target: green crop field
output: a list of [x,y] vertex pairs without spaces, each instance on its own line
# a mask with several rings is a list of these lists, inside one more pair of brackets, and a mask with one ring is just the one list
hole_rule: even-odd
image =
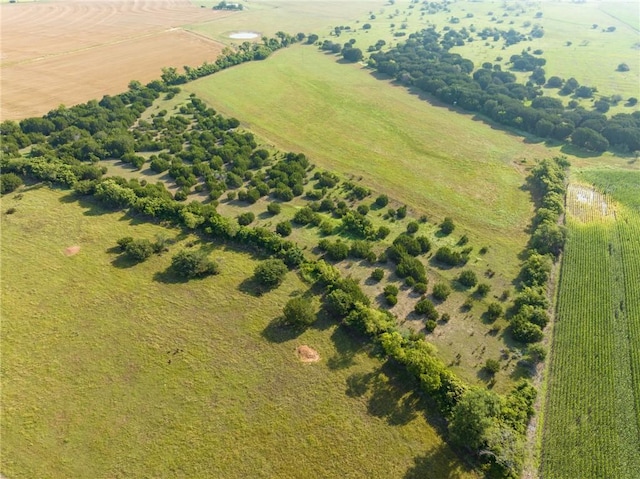
[[318,166],[353,176],[372,188],[409,205],[417,214],[439,219],[449,215],[457,219],[480,242],[492,242],[503,261],[495,269],[512,277],[517,274],[516,257],[527,241],[525,230],[533,211],[529,194],[521,188],[524,182],[524,167],[535,159],[550,155],[550,150],[539,145],[525,143],[522,139],[494,129],[483,123],[422,101],[402,88],[383,83],[356,66],[342,65],[311,47],[297,46],[279,52],[266,62],[252,62],[185,85],[186,91],[195,93],[225,115],[237,117],[252,131],[281,150],[303,152]]
[[[257,298],[241,289],[257,262],[245,252],[197,244],[194,238],[83,202],[82,207],[62,192],[41,188],[3,197],[2,211],[15,207],[14,214],[2,214],[2,377],[12,379],[2,386],[2,474],[9,478],[184,477],[381,477],[472,477],[425,418],[421,402],[388,366],[369,356],[364,346],[327,322],[296,336],[272,325],[287,298],[308,288],[291,272],[282,286]],[[175,252],[195,242],[194,248],[204,247],[221,266],[221,275],[184,283],[170,281],[163,274]],[[152,239],[160,233],[175,241],[169,252],[133,266],[120,260],[113,250],[117,239],[123,236]],[[308,345],[320,353],[319,363],[300,363],[294,351],[300,345]],[[80,246],[76,255],[64,254],[69,246]]]
[[[568,221],[569,236],[562,265],[552,357],[543,436],[541,473],[544,478],[598,478],[603,477],[634,478],[640,468],[640,303],[640,215],[622,206],[602,217],[602,203],[599,196],[595,196],[593,215],[586,222],[571,215]],[[577,202],[587,203],[590,191],[585,187],[575,197]],[[569,201],[570,210],[580,209]]]

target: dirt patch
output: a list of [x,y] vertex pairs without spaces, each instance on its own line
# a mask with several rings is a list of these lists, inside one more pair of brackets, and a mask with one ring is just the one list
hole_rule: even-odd
[[77,245],[72,245],[74,246],[67,247],[64,251],[65,256],[72,256],[76,254],[80,251],[81,247]]
[[300,361],[307,363],[312,362],[316,362],[320,360],[320,356],[318,352],[306,345],[301,345],[296,348],[296,353]]
[[568,213],[573,217],[585,222],[589,222],[597,220],[615,219],[615,210],[608,197],[589,186],[572,183],[568,186],[566,202]]

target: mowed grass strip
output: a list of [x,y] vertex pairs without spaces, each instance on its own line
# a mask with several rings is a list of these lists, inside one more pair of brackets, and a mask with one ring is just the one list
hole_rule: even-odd
[[529,194],[523,190],[524,176],[520,162],[548,156],[551,151],[539,145],[527,144],[521,139],[444,108],[435,107],[404,89],[379,80],[357,65],[340,65],[334,57],[318,52],[315,47],[295,46],[279,52],[264,62],[252,62],[185,85],[185,90],[195,93],[224,114],[237,117],[251,130],[280,149],[305,153],[316,165],[360,178],[364,184],[412,207],[416,212],[438,221],[448,214],[480,241],[489,241],[504,253],[508,273],[515,275],[514,260],[527,241],[525,229],[533,212]]
[[[196,239],[171,230],[70,200],[66,193],[42,188],[2,197],[2,238],[2,473],[13,479],[27,478],[174,477],[277,477],[281,478],[326,477],[416,477],[432,474],[438,477],[471,477],[419,411],[420,401],[387,366],[370,357],[361,345],[332,324],[321,324],[300,334],[291,334],[272,325],[290,295],[308,290],[294,273],[288,273],[282,287],[257,297],[247,292],[246,282],[258,262],[246,253],[196,244],[192,248],[204,247],[220,265],[221,275],[180,283],[164,275],[172,255]],[[121,261],[112,249],[121,236],[154,240],[159,233],[177,241],[168,252],[136,265]],[[320,352],[318,363],[299,363],[294,349],[304,343]],[[80,246],[76,254],[68,256],[70,246]]]
[[548,390],[543,441],[541,473],[546,478],[599,478],[603,477],[634,478],[639,470],[640,421],[637,414],[638,394],[638,358],[640,319],[637,306],[638,285],[626,275],[637,273],[640,263],[640,253],[626,221],[633,221],[635,231],[640,230],[640,222],[636,216],[619,219],[619,224],[583,224],[569,221],[569,236],[563,261],[554,338],[554,346]]

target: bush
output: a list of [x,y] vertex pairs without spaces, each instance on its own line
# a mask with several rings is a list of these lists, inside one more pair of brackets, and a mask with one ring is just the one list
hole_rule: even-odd
[[394,306],[397,304],[398,300],[396,295],[386,294],[384,296],[386,301],[389,306]]
[[487,372],[488,373],[493,376],[494,375],[500,370],[500,363],[498,360],[490,358],[486,360],[484,368]]
[[288,221],[283,221],[277,224],[275,229],[277,233],[281,236],[285,237],[290,235],[292,231],[292,227],[290,222]]
[[347,258],[349,251],[349,247],[347,243],[339,239],[334,242],[332,242],[326,239],[320,240],[319,247],[320,249],[326,252],[328,258],[334,261],[341,261]]
[[313,222],[317,215],[311,208],[307,207],[303,207],[296,212],[293,219],[294,222],[301,225],[306,225]]
[[219,268],[216,263],[208,259],[207,255],[202,251],[193,251],[183,250],[173,256],[171,266],[174,271],[180,276],[188,278],[201,277],[219,273]]
[[503,309],[500,303],[496,302],[493,302],[489,304],[486,314],[489,320],[495,321],[496,320],[503,314]]
[[382,280],[384,276],[384,270],[381,268],[377,268],[372,271],[372,272],[370,276],[372,280],[378,282]]
[[425,322],[425,330],[430,333],[434,331],[437,325],[436,321],[431,319]]
[[404,278],[409,277],[413,278],[417,282],[426,282],[426,271],[424,266],[419,260],[408,255],[403,255],[397,267],[396,272],[400,278]]
[[439,318],[439,314],[435,308],[434,304],[430,300],[426,299],[421,299],[415,306],[414,311],[418,314],[422,315],[426,315],[427,319],[434,320],[434,321]]
[[306,299],[302,296],[298,296],[291,299],[287,302],[283,310],[284,323],[294,326],[307,326],[312,324],[316,319],[315,311],[310,300]]
[[486,296],[490,290],[490,285],[486,283],[481,283],[477,286],[476,291],[476,295],[480,297],[486,297]]
[[125,245],[124,250],[125,255],[134,261],[141,262],[145,260],[151,256],[154,252],[154,248],[152,244],[149,240],[145,239],[139,239],[130,241]]
[[376,233],[376,237],[379,239],[383,239],[387,237],[390,233],[390,229],[383,225],[378,228],[378,229]]
[[412,234],[416,233],[417,232],[419,228],[419,224],[415,221],[412,221],[408,223],[407,228],[407,233]]
[[451,217],[446,217],[440,225],[440,230],[443,234],[447,235],[453,232],[455,228],[455,225]]
[[453,250],[447,246],[443,246],[438,249],[435,254],[435,259],[440,262],[450,266],[455,266],[460,264],[463,262],[463,258],[462,254],[458,251]]
[[445,283],[441,282],[434,285],[432,294],[434,298],[441,301],[445,301],[451,293],[451,287]]
[[238,224],[242,226],[245,226],[251,224],[255,219],[255,214],[252,212],[247,212],[240,214],[237,219]]
[[441,316],[440,320],[445,323],[449,322],[451,318],[449,313],[443,313]]
[[383,208],[388,205],[389,201],[389,200],[388,196],[383,194],[383,195],[378,196],[375,201],[375,205],[379,208]]
[[474,287],[477,283],[477,276],[473,271],[469,270],[465,270],[460,273],[458,278],[458,282],[464,286],[469,287]]
[[0,176],[0,194],[4,194],[9,193],[14,191],[23,184],[22,180],[19,176],[14,173],[5,173]]
[[254,278],[262,285],[270,288],[280,285],[288,271],[286,264],[280,259],[268,259],[258,264],[254,271]]
[[546,350],[542,344],[534,344],[528,347],[528,353],[531,360],[535,363],[543,362],[546,358],[547,354]]
[[423,282],[419,282],[414,285],[414,291],[419,294],[424,295],[427,291],[427,283]]
[[384,287],[383,291],[385,295],[391,295],[396,296],[400,292],[399,291],[398,287],[392,284],[389,284]]
[[406,217],[407,213],[407,206],[405,205],[404,205],[396,210],[396,214],[397,218],[402,219]]

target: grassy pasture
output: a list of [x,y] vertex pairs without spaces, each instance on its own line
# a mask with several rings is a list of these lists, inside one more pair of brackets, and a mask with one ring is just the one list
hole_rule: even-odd
[[195,93],[225,115],[234,116],[265,141],[284,151],[304,152],[316,165],[361,179],[364,184],[409,205],[418,216],[425,214],[436,222],[448,214],[470,231],[472,239],[482,244],[490,242],[502,263],[492,266],[512,278],[517,274],[516,255],[522,250],[527,239],[525,232],[532,210],[529,194],[521,189],[524,180],[523,163],[550,155],[550,151],[541,145],[527,144],[522,139],[493,129],[487,125],[442,108],[435,108],[400,87],[384,84],[358,67],[337,64],[334,57],[319,53],[312,47],[297,46],[281,51],[267,61],[246,64],[185,85],[185,91]]
[[[172,255],[195,239],[165,228],[67,199],[66,193],[40,188],[2,198],[2,376],[9,379],[2,387],[2,473],[10,478],[105,477],[421,477],[428,473],[441,477],[475,477],[464,469],[420,411],[421,402],[388,366],[369,356],[362,346],[326,321],[298,335],[272,326],[287,298],[308,288],[291,272],[281,287],[256,298],[245,285],[257,261],[247,254],[214,246],[204,246],[221,265],[221,275],[198,281],[176,282],[164,274]],[[126,235],[152,239],[162,233],[177,241],[169,252],[133,266],[111,251],[117,239]],[[321,361],[305,365],[297,360],[294,349],[304,343],[320,352]],[[75,256],[65,256],[64,250],[73,244],[82,247]],[[3,213],[14,206],[14,214]]]
[[569,236],[563,260],[557,308],[557,322],[554,327],[553,351],[546,402],[545,422],[543,432],[541,473],[544,478],[599,478],[604,477],[633,478],[640,469],[640,418],[638,414],[640,403],[640,287],[637,280],[640,269],[640,216],[620,205],[614,217],[595,214],[587,221],[577,219],[571,213],[573,206],[569,204]]

